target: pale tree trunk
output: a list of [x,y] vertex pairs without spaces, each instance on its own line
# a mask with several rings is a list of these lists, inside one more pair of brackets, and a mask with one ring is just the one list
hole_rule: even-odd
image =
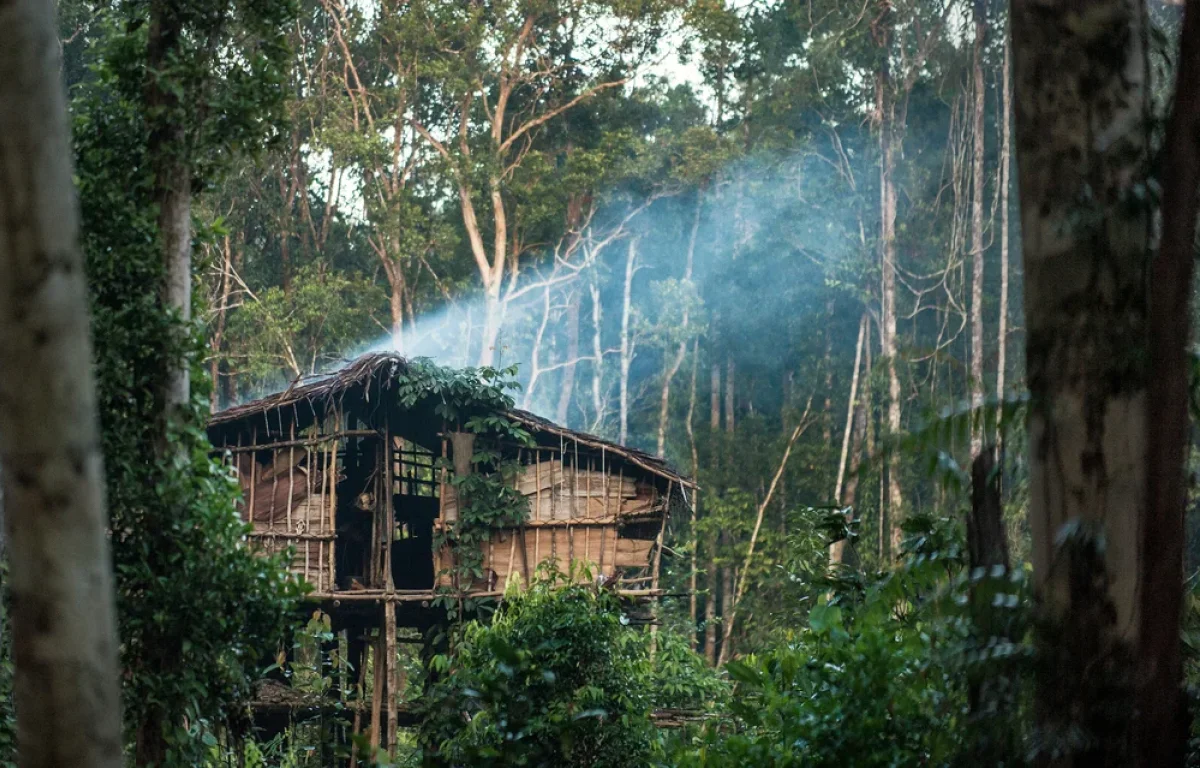
[[530,355],[530,377],[523,396],[522,408],[528,410],[533,407],[533,399],[543,371],[541,367],[541,350],[552,311],[550,286],[546,285],[543,289],[543,308],[542,317],[532,343]]
[[986,40],[986,11],[982,0],[973,0],[974,28],[973,65],[973,103],[971,243],[972,270],[971,307],[971,332],[970,391],[973,413],[970,443],[971,457],[978,455],[982,447],[983,431],[982,407],[984,382],[983,312],[984,264],[984,239],[983,235],[985,182],[984,165],[985,133],[984,129],[985,95],[983,64],[983,53]]
[[736,366],[732,355],[727,353],[726,366],[724,401],[724,408],[725,430],[727,434],[732,434],[735,430],[735,391],[734,386],[736,370]]
[[708,537],[707,545],[708,555],[706,575],[705,626],[704,636],[705,642],[705,655],[711,665],[715,666],[718,660],[717,653],[718,622],[717,611],[719,580],[719,570],[717,560],[717,555],[719,539],[717,533],[711,532]]
[[604,353],[602,343],[602,298],[597,279],[593,273],[593,278],[589,286],[592,308],[592,316],[593,328],[592,341],[593,353],[591,387],[594,415],[591,428],[592,432],[599,432],[603,423],[606,413],[603,390],[604,360]]
[[1085,6],[1060,1],[1015,0],[1012,15],[1016,138],[1021,154],[1018,170],[1025,276],[1026,350],[1030,405],[1028,421],[1030,469],[1029,507],[1035,592],[1050,634],[1043,644],[1036,702],[1041,742],[1051,748],[1080,732],[1089,741],[1056,765],[1132,765],[1134,658],[1142,616],[1139,609],[1142,566],[1139,541],[1147,507],[1147,406],[1148,368],[1146,272],[1153,209],[1140,195],[1148,184],[1148,60],[1145,9],[1138,0],[1098,0]]
[[823,361],[825,397],[822,412],[822,441],[828,451],[833,452],[833,368],[832,364],[834,301],[830,298],[826,301],[825,316],[825,332]]
[[[708,558],[706,572],[705,635],[705,652],[710,663],[715,666],[717,662],[717,652],[718,622],[717,624],[720,572],[718,561],[719,536],[716,530],[711,530],[707,542]],[[710,440],[712,444],[712,456],[716,457],[718,453],[715,442],[720,430],[720,409],[721,375],[719,363],[713,362],[710,369]]]
[[632,290],[633,278],[636,271],[637,237],[631,237],[628,244],[623,289],[619,370],[620,375],[619,386],[619,443],[626,444],[628,435],[629,391],[629,371],[635,351],[631,328],[632,312]]
[[[847,409],[847,414],[833,499],[840,505],[848,506],[842,497],[845,474],[852,435],[857,429],[856,415],[859,411],[858,392],[865,334],[869,319],[865,313],[860,322],[856,345],[856,350]],[[845,558],[846,541],[842,539],[830,544],[829,555],[831,565],[842,563]]]
[[[719,663],[723,663],[730,657],[732,650],[731,645],[732,633],[736,618],[737,608],[744,596],[748,577],[756,549],[756,544],[760,533],[766,510],[769,506],[780,483],[797,439],[808,429],[808,408],[805,412],[791,434],[776,472],[764,497],[757,507],[755,523],[732,598],[727,601],[724,616],[724,630]],[[727,583],[727,589],[733,586],[732,580]]]
[[211,344],[211,352],[212,356],[210,371],[212,383],[212,391],[210,397],[210,410],[215,412],[219,409],[221,388],[220,383],[220,363],[229,303],[232,287],[232,255],[231,238],[228,234],[223,237],[222,252],[223,259],[222,264],[221,290],[215,327]]
[[558,424],[568,426],[570,406],[574,391],[576,368],[580,352],[580,296],[574,290],[569,297],[565,319],[567,339],[566,359],[560,381],[559,394],[556,410],[556,419]]
[[[691,623],[690,646],[696,650],[696,633],[699,619],[697,599],[698,577],[697,573],[699,540],[697,528],[699,513],[699,492],[697,488],[694,492],[690,524],[691,542],[689,587],[690,591],[689,603]],[[691,478],[698,483],[698,451],[694,428],[694,421],[697,398],[698,350],[698,338],[693,340],[692,351],[692,365],[689,394],[689,401],[686,419],[686,430],[689,442],[691,459]]]
[[710,369],[710,428],[713,433],[719,432],[720,427],[721,378],[719,363],[713,362]]
[[[895,152],[891,132],[891,113],[893,109],[886,94],[890,87],[885,66],[882,81],[883,123],[881,127],[881,140],[883,160],[881,165],[882,297],[881,305],[882,351],[886,361],[888,380],[887,428],[890,436],[895,437],[900,433],[901,419],[900,385],[897,366],[896,269],[897,252],[895,239],[896,191],[894,184]],[[900,465],[898,453],[893,449],[889,454],[887,470],[889,519],[891,554],[896,557],[900,552],[901,534],[902,497],[900,483]]]
[[[661,457],[665,456],[665,446],[669,409],[671,382],[681,366],[686,355],[687,341],[686,337],[679,343],[676,353],[665,371],[661,387],[659,421],[657,439],[657,456]],[[692,225],[690,231],[686,255],[683,283],[689,287],[692,277],[695,249],[701,216],[702,202],[701,194],[697,192],[697,197]],[[685,334],[689,325],[689,308],[685,307],[681,321],[682,330]]]
[[15,702],[19,764],[28,768],[55,768],[72,765],[118,768],[123,765],[114,593],[106,530],[103,470],[92,372],[83,259],[72,176],[68,120],[59,71],[59,43],[53,3],[13,0],[0,6],[0,23],[6,38],[0,49],[0,467],[6,507],[5,524],[9,567],[7,587],[11,604]]
[[854,511],[857,503],[857,489],[859,485],[859,477],[864,451],[870,456],[873,452],[872,444],[873,440],[871,424],[872,415],[870,374],[871,370],[871,325],[869,317],[865,329],[864,349],[865,353],[862,376],[860,383],[861,391],[859,407],[856,412],[848,468],[841,496],[841,505]]
[[1148,510],[1142,529],[1141,621],[1139,643],[1137,746],[1141,765],[1182,765],[1187,748],[1189,720],[1183,689],[1180,625],[1184,596],[1183,553],[1187,491],[1185,471],[1189,441],[1189,344],[1197,211],[1200,195],[1200,0],[1191,0],[1186,4],[1177,69],[1174,107],[1167,129],[1165,149],[1168,160],[1163,176],[1163,201],[1160,251],[1151,266],[1150,336],[1148,421],[1157,434],[1148,449]]
[[[191,320],[191,170],[187,161],[187,127],[176,120],[156,116],[151,119],[148,148],[150,160],[154,168],[154,200],[158,207],[158,226],[164,269],[163,301],[185,321]],[[166,70],[180,42],[183,20],[174,0],[154,0],[150,5],[147,58],[149,72]],[[171,362],[164,374],[163,392],[164,416],[186,405],[191,394],[187,361],[181,357]],[[178,107],[178,98],[171,90],[162,86],[157,78],[151,76],[147,82],[146,100],[148,108],[168,114]]]
[[1006,39],[1004,51],[1002,70],[1001,137],[999,178],[1000,196],[1000,280],[997,373],[997,396],[1002,408],[1006,383],[1007,345],[1009,301],[1009,252],[1010,248],[1009,233],[1009,190],[1011,182],[1011,80],[1010,63],[1011,41]]

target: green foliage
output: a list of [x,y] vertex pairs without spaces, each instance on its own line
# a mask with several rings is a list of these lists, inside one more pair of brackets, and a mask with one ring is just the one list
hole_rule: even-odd
[[[127,736],[131,748],[146,765],[196,766],[211,749],[214,731],[230,723],[238,703],[246,700],[263,660],[277,647],[300,587],[287,575],[281,557],[260,557],[246,549],[245,530],[236,510],[239,487],[229,471],[209,456],[211,449],[204,432],[204,377],[193,363],[194,402],[166,423],[162,398],[164,374],[181,360],[199,361],[200,343],[194,332],[161,304],[163,274],[147,146],[151,123],[162,116],[145,114],[138,66],[146,41],[135,22],[144,6],[129,6],[132,19],[105,16],[106,39],[96,43],[90,80],[74,93],[76,161],[96,353],[96,372],[117,600]],[[225,113],[222,98],[240,92],[241,77],[233,64],[231,89],[210,106],[221,107],[194,147],[222,152],[249,137],[234,118],[247,112]],[[268,66],[258,55],[278,55],[268,39],[251,64]],[[263,10],[262,23],[273,26],[277,7]],[[203,64],[194,60],[186,66],[191,78]],[[121,19],[130,23],[121,32],[116,25]],[[250,24],[250,16],[241,15],[238,23]]]
[[435,657],[431,665],[438,678],[425,693],[421,739],[428,760],[437,765],[547,765],[591,767],[649,765],[659,742],[650,715],[655,688],[644,636],[627,626],[618,598],[609,591],[582,584],[564,583],[564,575],[539,568],[539,580],[526,591],[510,593],[490,624],[471,622],[463,627],[451,655]]
[[517,490],[515,480],[522,466],[512,455],[511,446],[532,446],[532,437],[524,427],[502,414],[515,405],[508,392],[519,387],[513,379],[515,369],[498,370],[490,367],[458,369],[439,366],[427,360],[411,360],[408,369],[396,384],[395,392],[401,406],[410,407],[418,402],[434,400],[434,412],[457,430],[474,434],[470,473],[459,477],[448,460],[439,459],[434,468],[446,473],[458,501],[458,519],[435,531],[432,544],[435,552],[447,547],[453,563],[449,571],[452,587],[444,590],[434,602],[446,610],[452,619],[486,606],[486,598],[468,598],[463,594],[474,580],[483,578],[483,544],[497,527],[514,527],[528,518],[528,499]]
[[228,331],[231,341],[241,352],[240,367],[243,374],[253,384],[275,383],[281,370],[286,370],[289,380],[326,370],[331,364],[344,358],[345,350],[354,347],[378,328],[372,319],[386,303],[382,290],[369,280],[357,274],[333,270],[320,262],[301,267],[292,278],[290,292],[286,294],[281,286],[272,286],[259,295],[247,297],[240,311],[231,315]]
[[[1019,683],[1027,675],[1022,577],[963,574],[959,542],[961,534],[945,522],[913,520],[902,566],[856,589],[827,594],[809,611],[806,628],[784,632],[772,648],[729,663],[726,668],[736,687],[728,709],[728,720],[712,724],[692,743],[680,748],[673,764],[681,766],[894,766],[951,765],[982,756],[989,765],[1024,764],[1014,725],[1023,713],[1020,696],[983,692],[973,715],[968,703],[968,670],[985,670],[988,677],[1003,677]],[[981,635],[978,606],[982,603],[1003,616],[989,624],[996,633]]]

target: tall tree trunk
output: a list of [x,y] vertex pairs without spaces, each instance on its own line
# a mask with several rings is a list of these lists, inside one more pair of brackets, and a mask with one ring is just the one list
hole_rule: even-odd
[[833,338],[834,300],[831,296],[826,302],[825,315],[824,351],[823,360],[825,397],[822,412],[822,441],[827,450],[832,454],[833,446],[833,369],[832,360]]
[[1003,57],[1002,74],[1001,132],[1000,163],[999,173],[1001,229],[1000,236],[1000,280],[997,369],[997,396],[1002,409],[1006,380],[1008,320],[1009,304],[1009,264],[1010,236],[1009,195],[1011,180],[1011,113],[1012,109],[1011,90],[1011,40],[1006,40]]
[[721,394],[721,375],[719,363],[713,362],[710,369],[710,430],[715,434],[720,430],[721,410],[720,412]]
[[726,363],[724,402],[724,409],[725,429],[726,433],[731,434],[735,431],[735,391],[734,386],[736,375],[736,366],[732,354],[727,354]]
[[118,768],[123,764],[114,592],[106,531],[103,470],[92,372],[83,259],[72,174],[68,120],[60,76],[60,48],[53,2],[13,0],[0,6],[0,24],[6,38],[0,48],[0,467],[6,510],[5,514],[19,764],[31,768],[55,768],[72,765]]
[[592,432],[599,432],[606,414],[603,393],[604,355],[602,343],[602,297],[596,277],[593,273],[593,278],[589,286],[592,308],[593,333],[592,338],[593,353],[591,386],[594,416],[591,428]]
[[[657,456],[661,457],[665,456],[665,446],[669,408],[671,382],[681,366],[686,355],[688,341],[686,336],[679,343],[678,347],[665,372],[661,386],[659,423],[657,437]],[[686,254],[683,283],[690,287],[693,269],[695,248],[701,215],[702,203],[701,193],[698,191]],[[689,307],[685,306],[681,321],[681,332],[686,334],[689,324]]]
[[983,65],[983,55],[986,38],[986,12],[983,0],[973,0],[974,37],[973,54],[973,100],[972,143],[973,150],[972,165],[971,252],[972,260],[970,394],[973,413],[970,446],[971,457],[978,455],[982,447],[983,431],[982,407],[984,386],[983,309],[984,265],[984,239],[983,235],[985,182],[984,169],[985,132],[984,127],[985,105],[985,91]]
[[718,607],[720,569],[718,565],[718,558],[719,536],[714,530],[709,533],[706,547],[708,556],[706,571],[705,628],[705,654],[711,666],[716,666],[718,658],[717,640],[718,636]]
[[221,388],[220,383],[220,366],[229,302],[232,286],[232,257],[231,236],[227,234],[223,237],[222,250],[223,257],[222,264],[221,291],[215,327],[212,339],[210,352],[212,356],[210,372],[212,383],[212,389],[210,397],[210,408],[214,413],[219,409]]
[[[858,391],[865,334],[870,319],[865,313],[861,319],[857,338],[855,358],[848,401],[847,414],[833,498],[839,505],[848,506],[843,499],[843,485],[848,457],[850,451],[852,434],[858,430],[857,423],[860,419],[859,415]],[[830,565],[844,562],[846,541],[842,539],[830,544]]]
[[1018,169],[1025,276],[1026,350],[1029,391],[1030,518],[1035,591],[1050,630],[1043,641],[1036,705],[1042,743],[1053,747],[1069,734],[1082,732],[1088,744],[1055,764],[1096,766],[1132,764],[1134,742],[1134,658],[1142,616],[1138,600],[1145,593],[1139,549],[1147,507],[1147,407],[1148,369],[1146,270],[1153,208],[1140,195],[1148,185],[1148,60],[1145,9],[1138,0],[1098,0],[1085,6],[1059,1],[1015,0],[1012,11],[1016,138],[1021,154]]
[[[699,545],[698,527],[699,509],[699,492],[697,488],[693,500],[690,523],[691,541],[689,589],[689,603],[691,623],[690,645],[694,651],[696,646],[696,635],[699,617],[697,600],[698,574],[697,570]],[[698,451],[694,428],[694,421],[697,398],[698,350],[698,337],[692,344],[692,366],[690,382],[688,409],[686,419],[686,431],[688,436],[691,459],[691,478],[698,483]]]
[[1184,520],[1187,492],[1185,473],[1189,431],[1189,344],[1197,211],[1200,200],[1200,0],[1189,0],[1186,6],[1177,68],[1175,101],[1166,136],[1161,248],[1151,267],[1149,328],[1150,345],[1147,419],[1157,433],[1148,448],[1148,508],[1142,528],[1141,620],[1139,646],[1137,745],[1140,766],[1182,765],[1186,751],[1189,721],[1183,690],[1180,626],[1183,603],[1183,566]]
[[[880,186],[881,190],[881,303],[882,351],[886,362],[889,386],[887,412],[887,429],[892,438],[900,433],[901,419],[900,387],[897,363],[896,270],[897,257],[895,223],[897,198],[894,179],[895,169],[894,110],[889,69],[885,59],[879,77],[877,100],[880,114],[880,140],[882,157]],[[900,484],[900,465],[898,452],[890,450],[887,470],[889,519],[891,555],[899,555],[901,539],[902,494]],[[891,10],[890,3],[885,3],[884,16],[881,22],[885,31],[884,37],[890,39]]]
[[859,478],[864,452],[870,457],[873,453],[873,441],[871,391],[871,323],[868,316],[865,328],[865,356],[860,386],[861,390],[860,401],[855,420],[848,468],[841,496],[841,504],[857,516],[857,491],[859,484]]
[[566,359],[560,381],[558,402],[556,408],[556,419],[558,424],[568,427],[570,403],[573,397],[577,363],[580,352],[580,297],[578,291],[573,291],[569,297],[565,318],[567,341]]
[[632,307],[632,289],[637,253],[638,237],[631,237],[628,244],[624,276],[620,347],[619,411],[619,443],[626,444],[628,435],[629,389],[629,373],[634,353],[634,345],[631,333]]
[[[154,169],[154,200],[158,207],[158,227],[164,267],[163,302],[186,322],[191,320],[191,170],[189,164],[187,127],[172,115],[180,107],[174,88],[162,81],[172,75],[165,74],[180,43],[183,21],[175,0],[151,0],[148,36],[146,105],[151,114],[148,147],[149,156]],[[186,405],[190,396],[188,362],[181,356],[164,371],[163,402],[165,411],[170,412]]]

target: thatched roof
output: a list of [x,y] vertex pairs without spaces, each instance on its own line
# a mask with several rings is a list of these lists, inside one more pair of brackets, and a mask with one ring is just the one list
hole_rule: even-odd
[[[378,384],[380,389],[384,389],[408,370],[409,362],[401,356],[388,353],[370,353],[358,358],[336,372],[316,377],[306,383],[296,382],[286,390],[214,414],[209,421],[210,434],[215,429],[234,426],[239,422],[262,417],[265,413],[303,405],[305,410],[322,411],[352,393],[362,393],[368,397],[373,385]],[[676,471],[663,460],[639,450],[589,434],[572,430],[520,409],[509,409],[504,415],[528,428],[538,442],[544,444],[556,443],[564,439],[574,441],[586,448],[611,454],[664,479],[674,481],[684,486],[693,487],[693,483]]]

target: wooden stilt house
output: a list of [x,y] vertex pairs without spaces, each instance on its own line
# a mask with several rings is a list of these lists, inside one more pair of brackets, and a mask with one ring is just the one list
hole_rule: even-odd
[[[552,559],[561,572],[604,581],[633,600],[658,596],[663,534],[670,518],[690,505],[692,483],[655,457],[593,436],[569,430],[522,410],[459,414],[456,424],[447,421],[444,395],[412,388],[414,364],[393,354],[371,354],[358,359],[339,372],[214,415],[207,430],[216,451],[234,467],[243,491],[243,518],[252,525],[251,544],[269,553],[293,549],[292,569],[313,588],[309,596],[330,617],[335,631],[343,633],[353,668],[365,671],[368,646],[376,660],[373,702],[358,704],[377,735],[384,724],[390,748],[401,706],[395,658],[397,626],[426,630],[446,620],[438,599],[499,597],[512,577],[528,584],[539,564]],[[457,477],[472,473],[473,435],[462,428],[471,417],[499,416],[529,436],[521,441],[502,441],[489,449],[515,470],[505,482],[528,502],[525,515],[489,528],[479,540],[470,575],[455,570],[456,553],[440,532],[454,529],[461,516]]]

